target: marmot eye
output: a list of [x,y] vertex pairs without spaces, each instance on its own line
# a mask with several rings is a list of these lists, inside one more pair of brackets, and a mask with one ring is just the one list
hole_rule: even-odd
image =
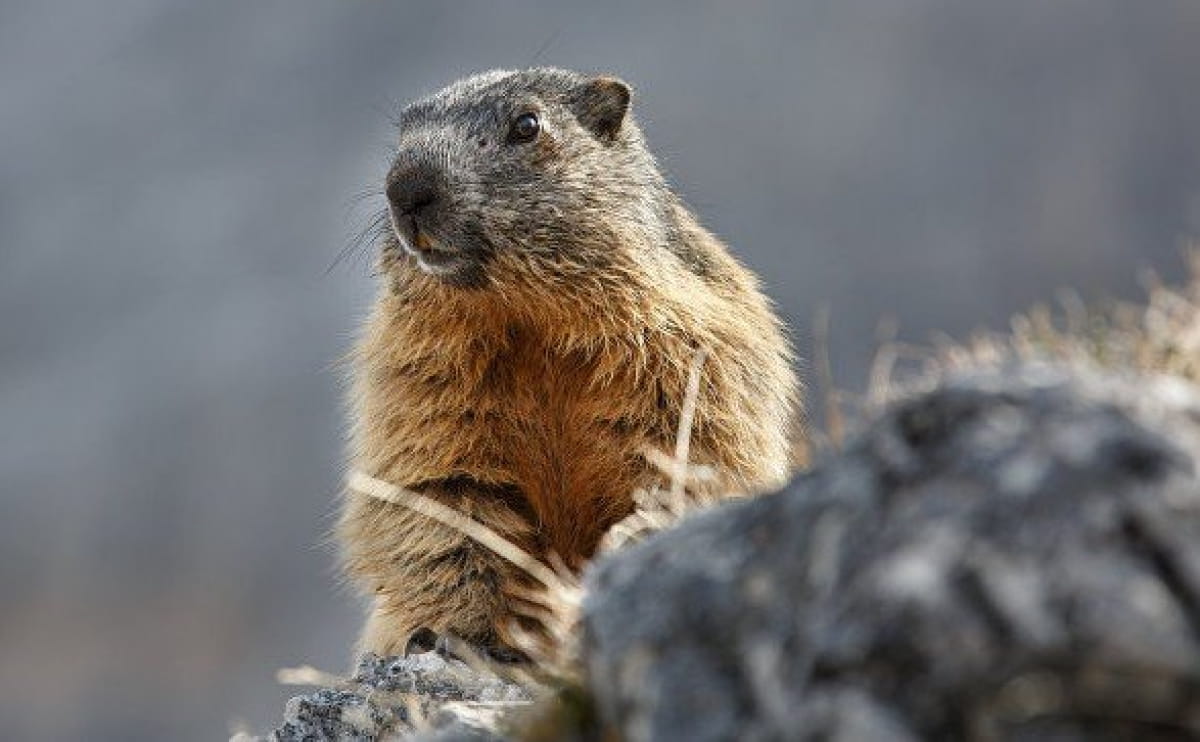
[[513,142],[525,142],[532,141],[538,134],[540,130],[540,124],[537,114],[529,112],[518,116],[513,122],[510,131],[509,139]]

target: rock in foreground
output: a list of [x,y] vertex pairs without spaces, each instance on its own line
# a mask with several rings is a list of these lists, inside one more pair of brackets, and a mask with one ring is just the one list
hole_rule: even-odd
[[1129,382],[1072,376],[1051,367],[1025,366],[1003,374],[969,376],[894,406],[843,454],[774,496],[738,503],[702,515],[606,561],[592,572],[585,612],[584,658],[590,690],[609,726],[626,740],[923,739],[986,740],[1179,739],[1200,736],[1200,492],[1196,472],[1200,410],[1191,388],[1172,381]]

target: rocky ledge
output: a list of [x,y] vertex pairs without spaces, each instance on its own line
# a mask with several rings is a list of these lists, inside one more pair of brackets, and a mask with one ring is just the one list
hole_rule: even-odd
[[341,687],[324,689],[290,699],[284,713],[284,721],[268,739],[284,742],[317,742],[321,740],[343,740],[357,742],[407,738],[423,730],[438,732],[429,738],[484,741],[502,739],[491,733],[503,713],[515,707],[529,706],[531,694],[519,685],[492,674],[474,670],[456,659],[429,652],[413,656],[384,658],[369,654],[361,658],[356,672]]

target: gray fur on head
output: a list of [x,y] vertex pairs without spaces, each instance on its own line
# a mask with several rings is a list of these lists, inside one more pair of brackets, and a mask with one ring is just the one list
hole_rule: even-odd
[[[621,250],[636,248],[631,242],[663,243],[669,239],[673,200],[629,110],[631,88],[616,78],[545,68],[516,71],[490,71],[466,78],[407,106],[399,116],[398,151],[387,180],[396,237],[384,246],[408,254],[402,265],[413,264],[454,285],[479,288],[498,278],[492,266],[500,255],[534,262],[537,274],[622,263]],[[529,113],[536,117],[537,135],[527,140],[513,136],[515,120]]]

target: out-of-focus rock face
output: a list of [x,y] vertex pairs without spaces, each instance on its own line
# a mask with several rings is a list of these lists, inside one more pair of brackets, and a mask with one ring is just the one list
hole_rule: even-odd
[[825,739],[976,739],[980,740],[1173,739],[1200,732],[1200,488],[1195,469],[1200,443],[1200,404],[1191,388],[1168,380],[1121,381],[1030,365],[958,379],[893,406],[848,450],[778,494],[709,511],[603,562],[590,575],[583,644],[586,679],[606,723],[626,740]]

